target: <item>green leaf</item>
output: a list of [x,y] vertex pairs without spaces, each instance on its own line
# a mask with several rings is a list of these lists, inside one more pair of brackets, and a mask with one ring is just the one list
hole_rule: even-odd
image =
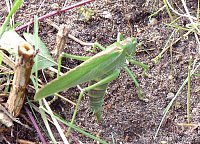
[[[13,30],[9,30],[9,31],[4,32],[1,38],[0,39],[0,49],[2,49],[6,51],[10,54],[16,57],[18,54],[18,46],[21,42],[25,42],[25,40]],[[40,39],[41,38],[37,37],[38,42],[39,50],[41,54],[41,56],[38,56],[38,70],[47,68],[51,66],[55,65],[55,63],[50,55],[48,50],[45,45]],[[33,45],[37,44],[35,39],[36,39],[33,35],[28,33],[24,33],[24,36],[27,41]],[[35,71],[35,66],[34,64],[32,71],[32,73],[34,69]]]
[[0,38],[5,31],[9,23],[10,19],[11,18],[13,14],[15,14],[18,9],[20,8],[24,1],[25,0],[15,0],[14,3],[14,4],[9,13],[5,20],[0,29]]
[[18,46],[21,42],[25,42],[25,40],[13,30],[9,30],[9,31],[4,32],[1,38],[0,39],[0,49],[2,49],[6,51],[10,54],[16,57],[18,54]]
[[[35,36],[29,33],[25,33],[23,34],[26,40],[30,43],[35,46],[37,41],[38,43],[39,53],[42,55],[38,55],[38,70],[47,68],[55,65],[55,63],[49,52],[47,48],[40,38],[39,37],[35,37]],[[32,72],[34,72],[36,68],[35,65],[35,63],[32,70]]]

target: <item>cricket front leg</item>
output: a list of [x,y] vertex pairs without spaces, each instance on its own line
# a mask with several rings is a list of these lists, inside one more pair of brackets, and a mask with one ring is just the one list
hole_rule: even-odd
[[62,56],[68,58],[75,59],[76,60],[85,61],[89,59],[91,57],[87,56],[79,56],[65,53],[63,53]]
[[128,75],[130,76],[134,83],[137,88],[137,92],[138,96],[139,99],[145,102],[148,102],[148,99],[145,98],[142,93],[142,90],[137,80],[134,75],[131,71],[126,65],[124,68]]
[[102,46],[102,45],[97,42],[95,42],[92,47],[92,51],[95,52],[96,50],[96,48],[98,48],[103,51],[106,49],[106,48]]
[[143,68],[145,71],[149,70],[149,66],[145,64],[140,62],[133,59],[128,59],[128,61],[132,64],[136,65]]

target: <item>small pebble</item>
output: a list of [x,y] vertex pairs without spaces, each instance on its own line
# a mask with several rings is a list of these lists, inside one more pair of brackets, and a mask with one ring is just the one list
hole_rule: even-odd
[[108,11],[103,11],[102,15],[101,16],[108,19],[112,19],[112,14]]
[[54,3],[51,5],[51,9],[54,10],[58,10],[60,8],[58,3]]
[[168,79],[171,80],[173,80],[175,78],[171,75],[169,75]]
[[125,14],[125,19],[129,21],[130,19],[131,21],[131,16],[132,18],[131,14]]
[[158,22],[159,21],[155,18],[151,18],[149,21],[149,25],[156,25]]
[[174,93],[170,92],[167,94],[166,100],[167,99],[172,100],[170,99],[174,98]]
[[159,143],[163,144],[167,144],[167,141],[162,141]]

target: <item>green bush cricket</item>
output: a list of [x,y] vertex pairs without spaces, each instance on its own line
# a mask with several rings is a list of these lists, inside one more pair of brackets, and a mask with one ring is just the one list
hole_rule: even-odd
[[101,111],[103,103],[104,97],[108,84],[119,76],[120,70],[122,67],[127,72],[134,82],[136,86],[138,91],[138,95],[140,99],[144,100],[141,91],[140,87],[132,72],[128,68],[126,62],[129,61],[132,63],[142,67],[145,69],[148,69],[148,66],[132,59],[132,55],[136,52],[137,38],[128,38],[124,39],[122,35],[118,33],[117,41],[113,44],[106,48],[106,49],[96,42],[94,46],[104,50],[89,58],[71,55],[69,54],[63,54],[63,56],[80,60],[84,61],[83,63],[72,69],[63,75],[54,80],[50,82],[39,90],[36,94],[34,98],[35,100],[39,100],[55,93],[78,85],[89,81],[89,86],[83,89],[80,94],[77,103],[72,119],[71,123],[73,123],[82,97],[84,92],[88,92],[90,99],[90,105],[96,116],[98,121],[102,120],[101,119]]

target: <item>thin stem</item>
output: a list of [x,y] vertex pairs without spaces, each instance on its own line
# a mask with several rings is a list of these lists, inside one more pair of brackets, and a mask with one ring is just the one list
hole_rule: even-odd
[[[57,14],[59,14],[63,12],[67,11],[80,6],[88,3],[93,1],[95,0],[84,0],[86,1],[79,2],[75,4],[69,6],[61,9],[60,10],[52,11],[52,12],[42,16],[38,18],[38,21],[40,21],[49,17],[53,16]],[[16,28],[15,30],[18,31],[27,27],[32,24],[33,24],[33,20],[31,20],[31,21],[27,23]]]
[[171,20],[172,22],[174,18],[173,17],[171,13],[167,4],[166,0],[163,0],[164,3],[166,7],[167,12]]
[[188,71],[188,84],[187,99],[187,120],[189,125],[191,117],[190,112],[190,96],[191,96],[190,92],[191,88],[190,89],[191,84],[190,86],[191,82],[191,70],[192,58],[191,56],[189,60]]
[[[165,118],[174,101],[175,101],[177,97],[180,93],[183,88],[187,83],[188,81],[188,77],[187,77],[182,84],[178,90],[175,96],[174,97],[167,106],[164,111],[164,113],[159,125],[155,134],[154,139],[156,139],[158,133]],[[195,60],[193,63],[193,68],[190,74],[191,75],[193,75],[195,71],[199,68],[200,64],[199,62],[195,68],[196,62]]]
[[[70,124],[72,125],[74,122],[77,112],[81,102],[81,100],[84,94],[84,93],[83,89],[80,93],[76,106],[73,114],[72,119]],[[67,130],[66,136],[69,136],[70,132],[72,127],[69,127],[68,132]]]
[[41,140],[43,144],[46,144],[47,143],[39,127],[31,113],[27,107],[25,107],[25,110],[29,117],[31,121],[37,132],[39,137],[40,137],[40,141]]
[[40,113],[43,121],[47,130],[48,133],[53,143],[57,143],[57,142],[53,134],[48,122],[46,115],[44,111],[41,107],[43,107],[42,100],[39,100],[39,106],[40,104],[39,111]]
[[166,0],[167,3],[170,9],[175,13],[180,16],[190,18],[196,20],[197,20],[197,18],[190,15],[184,14],[182,14],[177,11],[173,8],[169,2],[169,0]]
[[60,76],[61,66],[62,59],[62,55],[63,54],[59,55],[58,60],[58,69],[57,78],[61,77]]
[[[60,135],[60,136],[65,144],[69,144],[69,143],[66,137],[65,136],[63,131],[56,118],[55,118],[51,116],[53,122],[56,128]],[[49,106],[46,100],[44,98],[43,100],[44,104],[51,115],[53,115],[53,112]]]
[[200,7],[200,0],[198,0],[198,4],[197,13],[197,19],[199,19],[199,15]]

